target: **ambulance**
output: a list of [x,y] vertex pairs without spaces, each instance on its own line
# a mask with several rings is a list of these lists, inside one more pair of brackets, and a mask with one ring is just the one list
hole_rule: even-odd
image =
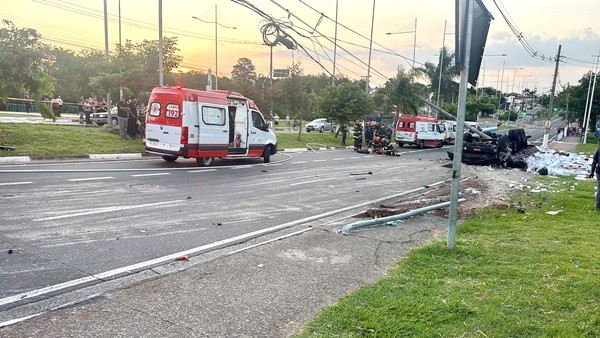
[[156,87],[151,91],[146,114],[146,128],[144,138],[145,152],[160,155],[166,162],[173,162],[180,158],[195,158],[198,166],[211,166],[216,158],[263,158],[264,163],[270,163],[270,157],[277,153],[277,139],[254,102],[238,93],[224,90],[200,90],[185,88],[179,87]]
[[413,145],[422,148],[428,146],[441,147],[444,143],[443,134],[445,130],[445,126],[441,123],[432,117],[427,115],[419,115],[415,116],[409,115],[401,115],[398,120],[396,127],[395,134],[396,143],[401,147],[405,145]]
[[443,139],[445,144],[454,144],[456,138],[457,122],[452,120],[443,120],[439,121],[444,125],[445,130],[443,133]]

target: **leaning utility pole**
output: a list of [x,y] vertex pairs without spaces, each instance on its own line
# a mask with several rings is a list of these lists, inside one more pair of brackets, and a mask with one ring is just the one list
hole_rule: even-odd
[[544,133],[542,148],[547,149],[548,148],[549,134],[551,127],[552,129],[551,122],[552,114],[554,102],[554,97],[555,93],[558,70],[560,59],[561,49],[561,45],[559,45],[558,52],[556,59],[555,69],[553,79],[548,109],[546,116],[547,119],[545,125],[545,135]]

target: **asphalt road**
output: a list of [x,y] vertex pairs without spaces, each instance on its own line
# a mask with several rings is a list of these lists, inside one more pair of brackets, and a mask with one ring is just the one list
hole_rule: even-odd
[[[338,213],[356,211],[364,203],[449,178],[449,170],[441,165],[449,163],[444,149],[422,149],[404,148],[402,156],[396,157],[359,154],[349,149],[275,155],[269,165],[257,160],[235,161],[217,161],[211,168],[197,168],[194,160],[180,159],[172,164],[155,157],[138,160],[100,162],[84,161],[46,163],[0,167],[0,187],[2,202],[0,246],[0,309],[14,305],[21,298],[33,299],[31,295],[42,289],[60,293],[68,286],[70,291],[85,283],[72,283],[79,280],[117,277],[173,261],[172,255],[196,248],[208,250],[217,243],[225,245],[257,231],[300,224]],[[49,293],[40,293],[39,297],[48,297]]]

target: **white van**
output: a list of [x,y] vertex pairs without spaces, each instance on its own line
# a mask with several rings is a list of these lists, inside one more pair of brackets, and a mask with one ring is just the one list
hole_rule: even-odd
[[271,131],[263,116],[254,102],[238,93],[221,90],[206,91],[177,87],[155,87],[151,93],[146,114],[146,127],[144,139],[146,152],[161,155],[165,161],[174,162],[178,157],[195,158],[198,166],[211,166],[215,158],[229,158],[262,157],[265,163],[270,162],[270,156],[277,153],[277,139],[275,133]]

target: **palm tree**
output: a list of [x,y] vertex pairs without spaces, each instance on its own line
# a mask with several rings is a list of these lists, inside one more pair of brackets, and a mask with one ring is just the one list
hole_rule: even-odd
[[401,67],[400,67],[395,78],[389,79],[384,86],[383,90],[389,101],[392,104],[396,107],[396,112],[394,122],[394,126],[397,122],[401,112],[408,115],[417,115],[421,102],[418,96],[422,92],[423,88],[420,84],[414,82],[415,73],[413,72],[408,73]]
[[[430,82],[429,86],[430,92],[433,96],[433,101],[437,102],[439,97],[439,102],[449,101],[451,97],[458,95],[458,83],[453,80],[457,77],[454,62],[454,53],[449,52],[445,46],[440,49],[440,57],[437,65],[427,61],[422,68],[417,69],[418,73],[426,78]],[[441,65],[441,83],[440,80],[440,63]]]

